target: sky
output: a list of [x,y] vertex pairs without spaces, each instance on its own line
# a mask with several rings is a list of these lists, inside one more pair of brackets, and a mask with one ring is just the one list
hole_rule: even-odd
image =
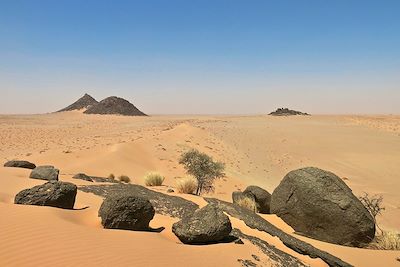
[[310,0],[241,1],[237,0],[166,0],[162,1],[40,0],[0,0],[0,114],[45,113],[63,108],[87,93],[99,100],[111,95],[124,97],[148,114],[265,114],[279,107],[287,107],[315,114],[400,114],[400,1],[338,0],[332,1]]

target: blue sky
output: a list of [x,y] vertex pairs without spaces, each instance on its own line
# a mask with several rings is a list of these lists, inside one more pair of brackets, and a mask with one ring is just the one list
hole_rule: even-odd
[[117,95],[128,99],[144,111],[152,114],[195,113],[246,114],[265,113],[282,106],[314,113],[400,113],[400,1],[356,1],[346,0],[324,1],[317,0],[243,1],[87,1],[43,1],[0,0],[0,113],[32,113],[49,112],[63,107],[87,92],[99,100],[110,95]]

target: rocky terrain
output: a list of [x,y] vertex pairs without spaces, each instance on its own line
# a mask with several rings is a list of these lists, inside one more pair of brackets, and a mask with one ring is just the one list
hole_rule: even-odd
[[129,116],[146,116],[146,114],[145,114],[138,109],[131,103],[125,99],[113,96],[111,96],[101,101],[97,104],[92,106],[85,111],[83,112],[86,114],[115,114]]
[[86,110],[91,107],[99,103],[98,102],[98,101],[88,94],[85,94],[85,95],[72,104],[58,111],[59,112],[69,111],[80,110]]
[[269,115],[276,116],[284,116],[301,115],[309,115],[311,114],[301,112],[299,111],[291,110],[287,108],[278,108],[277,110],[270,113],[269,114]]

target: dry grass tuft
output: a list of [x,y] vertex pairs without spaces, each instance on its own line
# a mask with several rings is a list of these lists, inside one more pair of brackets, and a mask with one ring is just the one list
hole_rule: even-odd
[[147,174],[144,179],[145,181],[145,185],[148,186],[161,186],[166,178],[161,175],[161,174],[155,172],[151,172]]
[[177,186],[177,189],[179,193],[190,194],[194,194],[197,188],[198,184],[196,179],[192,177],[186,177],[180,179],[176,182]]
[[109,173],[108,179],[115,180],[115,176],[112,172],[110,175]]
[[125,175],[122,175],[118,177],[119,181],[127,183],[131,183],[129,182],[131,181],[129,177]]
[[244,196],[245,197],[242,197],[238,200],[235,203],[240,206],[249,210],[254,211],[252,212],[257,212],[257,207],[255,202],[252,198]]
[[374,239],[368,246],[368,248],[376,249],[381,250],[400,250],[400,233],[396,231],[384,231],[379,235],[377,235]]

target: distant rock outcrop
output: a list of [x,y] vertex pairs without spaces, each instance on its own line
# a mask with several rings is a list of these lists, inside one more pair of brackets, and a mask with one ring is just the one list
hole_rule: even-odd
[[146,116],[146,114],[145,114],[138,109],[131,103],[125,99],[113,96],[112,96],[103,100],[87,109],[84,113],[87,114],[115,114],[129,116]]
[[337,176],[330,172],[313,167],[308,167],[289,172],[284,178],[272,194],[271,203],[271,212],[279,216],[296,231],[305,235],[319,240],[342,245],[357,246],[361,246],[368,243],[374,238],[375,232],[375,226],[374,219],[356,196],[355,197],[350,188]]
[[4,167],[10,167],[21,168],[32,169],[36,168],[36,166],[35,164],[28,161],[20,160],[11,160],[13,161],[9,161],[4,164]]
[[25,189],[18,193],[15,197],[14,203],[17,204],[31,205],[44,206],[48,206],[61,208],[68,209],[73,209],[77,192],[77,186],[71,183],[55,181],[51,181],[41,185],[35,186],[29,189]]
[[98,101],[96,100],[91,96],[87,94],[85,94],[85,95],[72,104],[65,108],[58,111],[58,112],[69,111],[78,110],[87,109],[94,105],[98,104]]
[[300,115],[309,115],[311,114],[301,112],[299,111],[291,110],[287,108],[278,108],[277,110],[270,113],[269,114],[269,115],[278,116],[283,116]]

